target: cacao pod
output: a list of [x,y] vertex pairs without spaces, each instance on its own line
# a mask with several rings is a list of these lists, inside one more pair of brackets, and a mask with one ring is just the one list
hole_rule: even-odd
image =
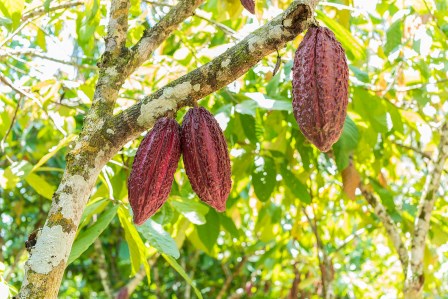
[[348,67],[344,50],[330,29],[322,27],[311,27],[307,32],[295,54],[293,70],[293,109],[295,117],[304,136],[323,152],[330,150],[332,145],[339,139],[343,129],[348,101]]
[[134,214],[134,223],[138,225],[142,224],[151,216],[163,205],[167,198],[171,189],[175,173],[181,153],[180,140],[180,127],[174,118],[161,117],[155,124],[152,130],[145,136],[138,149],[134,160],[132,170],[128,182],[128,191],[129,201]]
[[187,112],[183,120],[181,139],[183,157],[186,173],[190,181],[192,187],[201,200],[221,212],[225,210],[225,205],[231,189],[231,170],[228,150],[225,138],[217,122],[211,113],[202,107],[194,107]]
[[240,0],[241,3],[246,10],[253,14],[255,14],[255,1],[253,0]]

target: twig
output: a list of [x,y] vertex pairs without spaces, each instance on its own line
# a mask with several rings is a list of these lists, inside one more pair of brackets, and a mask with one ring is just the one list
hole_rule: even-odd
[[3,153],[5,153],[5,149],[4,145],[7,138],[15,122],[19,108],[21,105],[23,97],[21,96],[18,101],[17,104],[17,105],[14,111],[13,117],[11,121],[11,123],[9,127],[1,141],[0,146]]
[[[207,22],[215,26],[219,29],[221,30],[232,38],[236,40],[237,40],[236,33],[238,33],[229,27],[221,23],[206,17],[200,12],[194,12],[193,15],[194,16]],[[156,6],[175,7],[174,5],[169,4],[161,2],[145,0],[143,0],[143,2]]]
[[61,128],[53,118],[53,117],[49,115],[47,111],[44,109],[42,104],[38,98],[31,94],[14,85],[7,77],[3,76],[3,74],[0,74],[0,81],[2,82],[18,93],[34,101],[54,124],[57,129],[64,135],[62,136],[67,136],[67,134],[63,128]]
[[21,55],[25,56],[28,55],[36,57],[55,62],[67,65],[75,66],[77,67],[95,70],[98,68],[95,65],[79,64],[75,62],[58,59],[50,56],[45,53],[35,49],[27,48],[29,49],[7,50],[0,50],[0,57],[9,56],[17,56]]
[[31,20],[31,19],[24,21],[15,31],[8,36],[1,42],[0,43],[0,48],[1,48],[10,40],[16,35],[27,25],[28,25]]
[[43,6],[25,11],[22,17],[22,21],[25,21],[31,18],[32,18],[47,14],[47,13],[62,9],[69,8],[82,5],[84,4],[84,1],[72,1],[74,2],[69,2],[52,6],[47,10]]
[[221,289],[216,298],[217,299],[222,299],[225,294],[230,286],[231,283],[234,277],[238,276],[245,263],[247,262],[248,258],[248,256],[243,256],[241,260],[237,265],[235,268],[235,270],[229,275],[227,277]]
[[405,274],[406,276],[409,257],[408,252],[404,243],[401,236],[398,228],[391,217],[387,212],[386,209],[381,202],[377,199],[375,195],[373,194],[361,183],[359,186],[359,188],[367,201],[372,207],[374,210],[375,215],[379,218],[385,228],[388,235],[394,247],[397,252]]
[[108,275],[107,265],[103,248],[101,242],[99,238],[97,238],[94,242],[94,246],[97,256],[98,273],[100,277],[104,290],[108,298],[113,298],[113,294],[112,289]]
[[318,254],[318,258],[321,272],[322,282],[323,296],[325,299],[334,298],[333,290],[332,286],[333,276],[331,261],[328,256],[325,249],[319,234],[317,227],[318,227],[314,211],[313,216],[314,221],[313,222],[307,213],[306,209],[302,207],[302,210],[308,221],[316,238],[316,242]]

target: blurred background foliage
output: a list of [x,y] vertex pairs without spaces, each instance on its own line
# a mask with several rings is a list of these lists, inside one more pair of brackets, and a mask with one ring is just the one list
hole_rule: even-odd
[[[139,228],[132,224],[127,196],[127,180],[135,153],[141,138],[127,144],[103,169],[83,216],[59,294],[60,298],[108,298],[123,293],[126,285],[132,298],[318,298],[325,292],[324,271],[338,298],[400,298],[404,279],[397,256],[381,224],[357,187],[361,182],[380,199],[408,241],[431,156],[439,141],[438,127],[448,114],[448,5],[446,0],[383,1],[340,0],[320,3],[317,8],[317,20],[334,31],[346,51],[350,68],[350,101],[343,135],[328,154],[321,153],[303,137],[292,114],[291,71],[293,55],[303,36],[298,37],[284,49],[267,57],[235,82],[199,102],[216,116],[225,134],[231,154],[233,187],[225,213],[219,214],[199,201],[190,186],[181,161],[169,200],[157,214]],[[64,157],[75,135],[80,131],[93,94],[97,77],[96,64],[103,50],[108,1],[7,0],[0,3],[0,133],[1,145],[0,168],[0,297],[16,294],[24,277],[23,265],[28,256],[25,245],[29,235],[43,224],[65,165]],[[114,111],[119,112],[176,78],[206,63],[287,7],[290,0],[256,1],[257,14],[253,17],[244,11],[238,0],[208,0],[170,36],[146,63],[126,81]],[[444,196],[448,183],[445,169],[432,221],[425,261],[425,292],[428,298],[447,298],[448,290],[448,199]],[[176,2],[131,0],[128,46],[136,43],[146,27],[152,27]],[[183,108],[176,114],[179,123],[188,108]],[[272,75],[278,58],[282,60],[280,70]]]

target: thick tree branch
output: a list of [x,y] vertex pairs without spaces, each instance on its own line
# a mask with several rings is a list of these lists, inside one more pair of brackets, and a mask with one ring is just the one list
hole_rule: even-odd
[[408,271],[407,280],[405,288],[408,293],[413,295],[420,296],[423,286],[424,277],[423,262],[424,257],[425,243],[430,226],[430,220],[436,199],[438,198],[437,192],[440,186],[441,176],[444,169],[445,162],[448,157],[448,123],[445,123],[441,129],[441,137],[437,152],[432,164],[432,169],[430,169],[419,205],[418,215],[416,218],[414,228],[414,234],[411,247],[411,257]]
[[179,4],[175,6],[153,27],[145,31],[142,38],[140,40],[131,50],[131,57],[129,62],[125,71],[125,77],[127,77],[131,74],[150,57],[155,49],[175,30],[176,30],[179,24],[192,15],[197,7],[205,1],[203,0],[180,0]]
[[207,64],[181,77],[165,86],[143,100],[114,117],[110,138],[123,144],[136,137],[143,131],[152,126],[155,120],[170,111],[174,111],[186,105],[192,105],[196,101],[218,90],[232,82],[245,73],[265,56],[281,48],[289,41],[293,39],[308,27],[312,20],[314,7],[309,5],[310,0],[294,1],[284,12],[265,25],[250,34],[240,42]]
[[400,234],[399,230],[381,202],[377,199],[375,195],[368,190],[364,185],[360,184],[359,188],[367,201],[372,207],[374,210],[375,215],[379,218],[385,228],[388,235],[392,243],[398,254],[403,270],[406,275],[409,258],[408,252]]

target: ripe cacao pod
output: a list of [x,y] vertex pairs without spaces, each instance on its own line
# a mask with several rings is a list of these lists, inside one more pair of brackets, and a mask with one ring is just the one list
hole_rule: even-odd
[[190,181],[192,187],[201,200],[221,212],[226,209],[226,201],[229,195],[231,188],[231,170],[228,150],[225,138],[217,122],[211,113],[202,107],[194,107],[187,112],[183,120],[181,139],[183,157],[186,173]]
[[241,3],[246,10],[253,14],[255,14],[255,1],[253,0],[240,0]]
[[339,139],[343,129],[348,101],[348,67],[344,50],[330,29],[322,27],[310,27],[295,54],[293,70],[293,109],[295,117],[304,136],[323,152],[330,150],[332,145]]
[[129,201],[134,214],[134,223],[138,225],[142,224],[151,216],[163,205],[167,198],[171,189],[175,173],[181,153],[180,140],[180,127],[174,118],[161,117],[156,123],[151,131],[145,136],[138,149],[134,160],[132,170],[128,182],[128,191]]

